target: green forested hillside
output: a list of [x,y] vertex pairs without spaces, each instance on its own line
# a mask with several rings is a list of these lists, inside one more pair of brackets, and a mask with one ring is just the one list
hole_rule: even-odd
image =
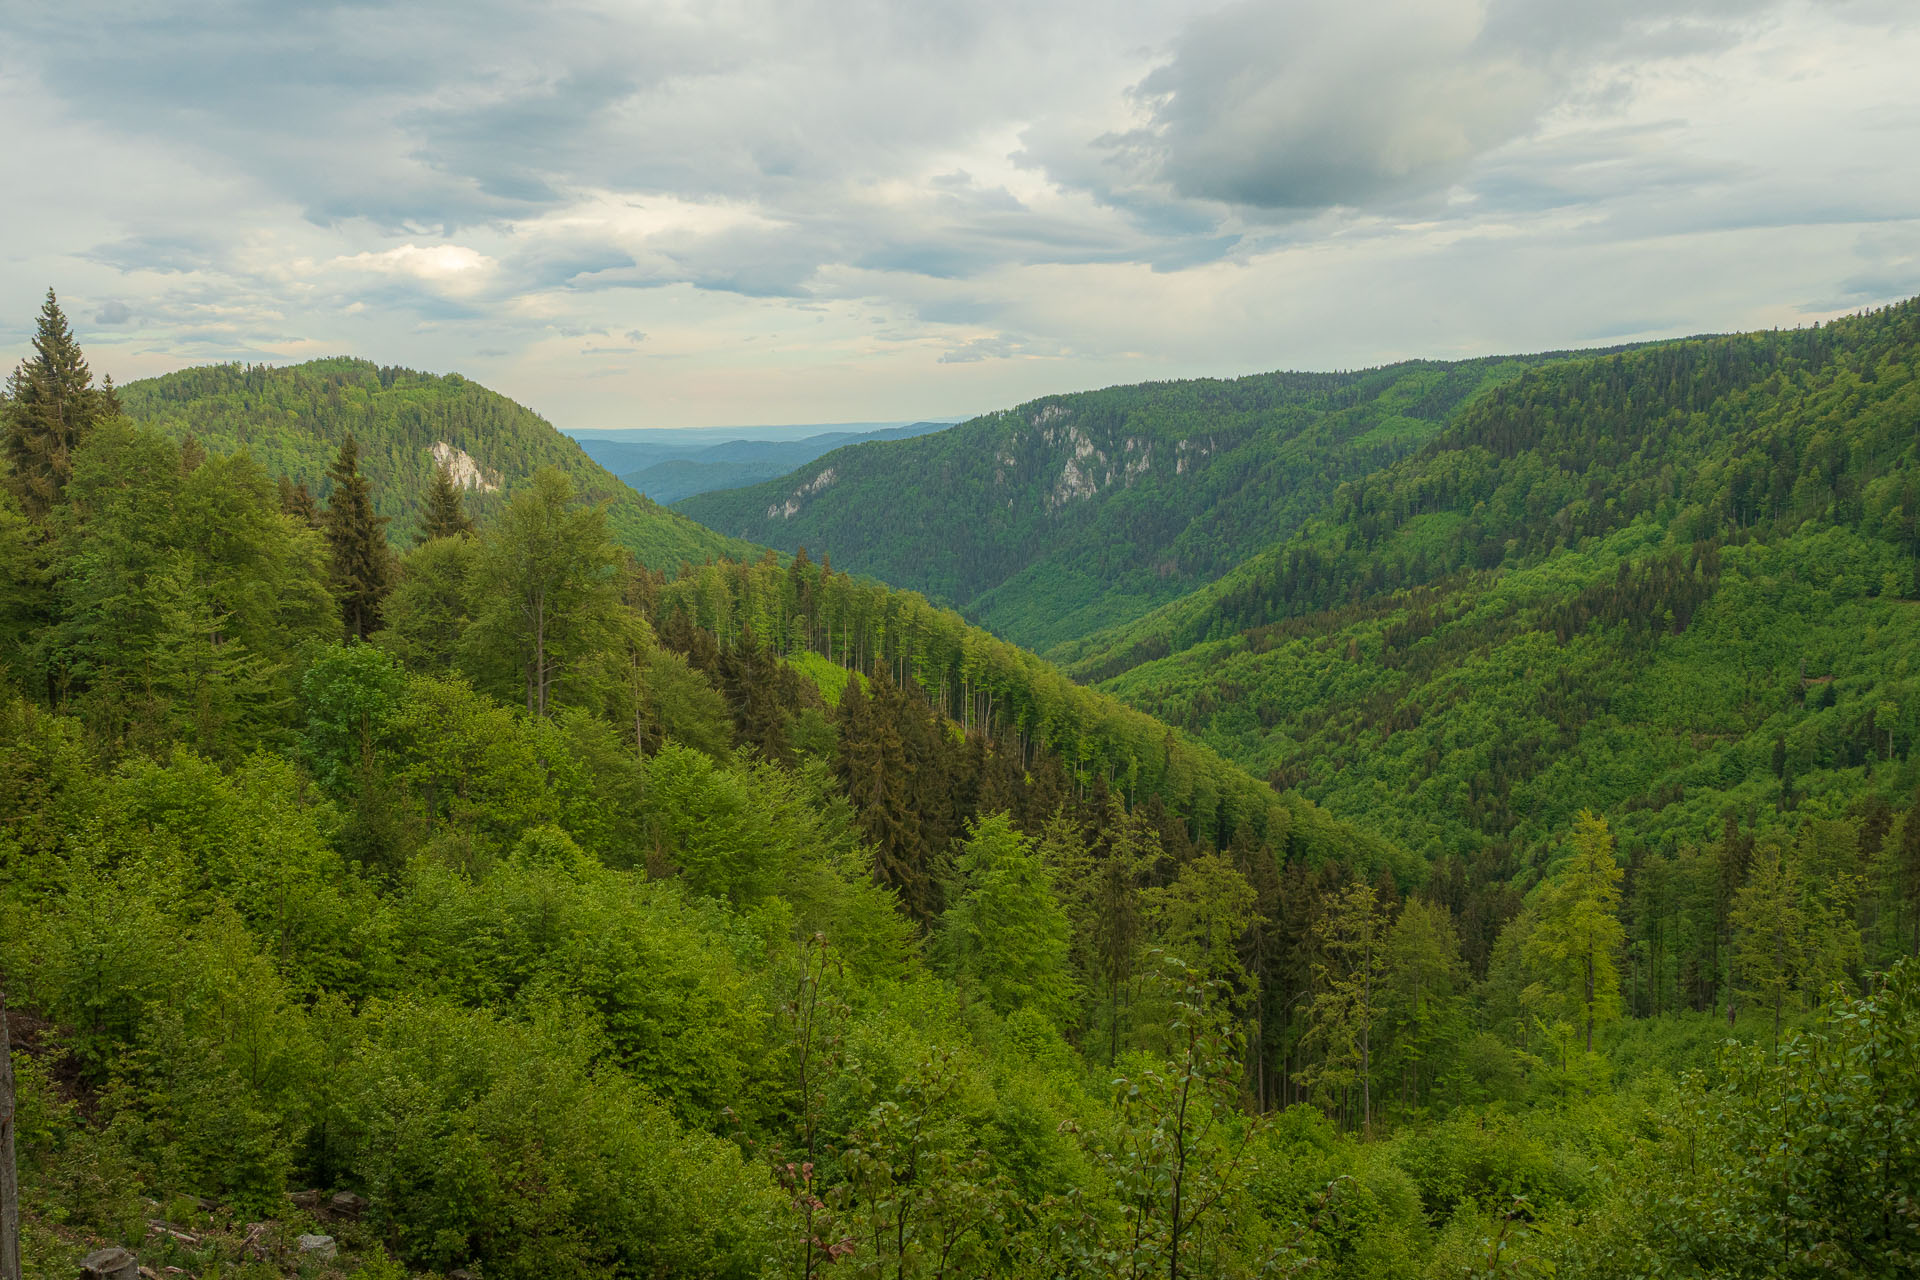
[[[662,568],[751,551],[639,496],[586,457],[579,447],[532,411],[457,374],[435,375],[338,357],[287,367],[228,365],[203,366],[129,384],[118,391],[127,414],[180,441],[192,436],[203,449],[227,454],[245,448],[272,473],[306,485],[324,502],[327,468],[347,432],[356,435],[362,466],[376,481],[380,514],[391,518],[390,535],[399,545],[410,542],[435,466],[432,448],[439,441],[468,453],[501,493],[511,492],[544,466],[559,468],[590,500],[607,502],[614,536],[644,563]],[[504,500],[493,492],[470,490],[466,500],[482,516]]]
[[1610,814],[1635,864],[1720,843],[1725,824],[1798,830],[1814,819],[1868,821],[1910,801],[1917,781],[1911,748],[1920,725],[1920,436],[1920,389],[1914,378],[1920,307],[1911,303],[1823,328],[1673,344],[1537,369],[1481,398],[1421,454],[1349,486],[1296,537],[1196,595],[1083,646],[1072,669],[1348,818],[1437,857],[1487,863],[1489,876],[1511,877],[1584,805]]
[[684,500],[677,508],[718,530],[789,551],[805,546],[842,567],[926,593],[1022,645],[1040,650],[1125,621],[1213,579],[1288,534],[1338,487],[1409,453],[1436,431],[1451,410],[1483,387],[1511,377],[1537,358],[1412,363],[1348,374],[1270,374],[1238,379],[1156,383],[1046,398],[923,438],[837,449],[782,480]]
[[[1868,802],[1906,774],[1904,729],[1876,717],[1864,765],[1779,790],[1780,816],[1729,811],[1713,842],[1660,852],[1586,808],[1542,821],[1534,861],[1455,855],[1447,826],[1404,846],[1367,834],[924,601],[795,557],[650,570],[617,544],[607,510],[550,467],[469,522],[451,489],[434,495],[431,538],[390,564],[348,453],[325,521],[286,507],[260,458],[189,447],[116,414],[49,297],[37,345],[0,407],[0,953],[27,1277],[66,1280],[95,1246],[128,1245],[155,1276],[871,1280],[1242,1280],[1249,1277],[1892,1277],[1920,1263],[1920,963],[1920,808]],[[1659,599],[1658,627],[1689,638],[1782,512],[1750,510],[1741,536],[1557,597],[1566,635],[1603,635],[1624,610]],[[1876,317],[1775,363],[1816,404],[1912,432],[1909,316]],[[1855,507],[1791,535],[1882,541],[1889,506],[1869,479]],[[1432,590],[1476,590],[1493,617],[1515,566],[1446,564]],[[1590,753],[1553,798],[1611,806],[1609,762]],[[1592,538],[1532,567],[1600,556],[1638,525],[1597,515]],[[1505,696],[1509,667],[1453,683],[1458,702]],[[1532,447],[1483,425],[1491,471]],[[1832,479],[1877,472],[1876,427]],[[1257,645],[1292,644],[1283,593]],[[1823,592],[1911,549],[1820,578]],[[1737,644],[1714,661],[1744,679]]]

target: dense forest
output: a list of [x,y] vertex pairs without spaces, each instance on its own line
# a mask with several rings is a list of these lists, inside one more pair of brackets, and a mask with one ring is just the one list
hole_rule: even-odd
[[1296,537],[1197,595],[1121,631],[1086,641],[1074,669],[1326,807],[1473,876],[1524,881],[1580,807],[1609,815],[1633,873],[1634,954],[1642,970],[1641,1003],[1707,1005],[1727,990],[1724,903],[1713,926],[1685,903],[1726,896],[1746,876],[1752,842],[1794,844],[1793,875],[1848,884],[1846,910],[1864,892],[1886,949],[1913,951],[1920,907],[1920,849],[1884,845],[1892,814],[1914,803],[1920,589],[1917,306],[1911,303],[1818,329],[1682,343],[1543,367],[1480,398],[1421,454],[1345,489]]
[[1347,374],[1276,373],[1236,379],[1153,383],[1045,398],[923,438],[840,448],[778,481],[690,498],[677,507],[712,527],[790,552],[803,544],[854,571],[922,592],[1018,643],[1038,651],[1129,620],[1211,581],[1296,529],[1343,482],[1359,479],[1418,448],[1472,394],[1548,357],[1410,363]]
[[1899,806],[1756,825],[1743,814],[1672,876],[1665,965],[1709,928],[1723,985],[1710,1001],[1645,999],[1644,870],[1627,863],[1607,815],[1580,808],[1541,834],[1539,867],[1498,879],[1441,847],[1366,834],[940,610],[799,556],[649,567],[618,539],[608,506],[553,466],[503,476],[499,499],[474,513],[444,471],[394,495],[360,461],[392,453],[377,423],[331,442],[319,501],[264,460],[297,452],[180,441],[131,419],[92,375],[52,296],[1,409],[7,458],[0,522],[0,977],[12,1039],[27,1275],[67,1277],[90,1247],[124,1243],[156,1274],[561,1277],[1893,1276],[1920,1265],[1920,978],[1900,923],[1920,819]]
[[567,475],[586,500],[604,503],[615,538],[648,565],[671,567],[683,561],[750,553],[750,548],[669,513],[620,483],[532,411],[457,374],[441,376],[338,357],[287,367],[230,364],[191,368],[120,387],[117,397],[126,415],[197,449],[228,455],[245,450],[272,474],[319,495],[342,440],[351,433],[360,444],[363,468],[386,481],[375,492],[377,511],[409,535],[437,466],[435,445],[448,446],[470,456],[479,472],[466,483],[466,500],[482,518],[504,501],[502,481],[552,466]]

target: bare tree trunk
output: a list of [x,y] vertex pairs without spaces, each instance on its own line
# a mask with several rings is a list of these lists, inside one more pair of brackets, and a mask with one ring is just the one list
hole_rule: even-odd
[[1592,1054],[1595,1018],[1595,995],[1596,977],[1594,956],[1589,952],[1585,961],[1584,991],[1585,1003],[1585,1045],[1587,1053]]
[[7,1029],[4,992],[0,992],[0,1280],[22,1280],[18,1185],[15,1158],[14,1126],[15,1096],[9,1037]]

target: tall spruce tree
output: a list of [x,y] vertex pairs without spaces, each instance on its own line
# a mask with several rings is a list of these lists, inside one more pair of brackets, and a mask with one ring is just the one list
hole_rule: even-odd
[[835,773],[853,804],[862,830],[874,848],[876,881],[894,890],[908,914],[921,924],[932,923],[935,887],[928,872],[921,818],[912,801],[910,765],[883,672],[875,677],[871,699],[856,676],[850,675],[838,707]]
[[341,608],[345,632],[349,638],[363,639],[379,627],[381,606],[393,583],[393,565],[383,530],[388,518],[374,514],[370,483],[357,471],[358,443],[349,432],[328,472],[332,485],[326,509],[324,531],[330,548],[332,584]]
[[97,422],[118,407],[110,385],[103,391],[93,388],[91,373],[53,291],[49,288],[33,339],[34,355],[21,363],[9,379],[4,405],[5,452],[9,465],[8,481],[29,517],[41,522],[61,500],[72,471],[72,457]]
[[465,536],[474,533],[474,524],[465,511],[460,487],[454,482],[449,468],[443,465],[436,467],[427,495],[419,529],[416,535],[416,545],[421,545],[439,538]]

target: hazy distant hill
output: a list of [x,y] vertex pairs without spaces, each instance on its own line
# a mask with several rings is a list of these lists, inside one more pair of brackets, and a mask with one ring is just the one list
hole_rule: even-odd
[[510,490],[545,465],[565,470],[583,496],[608,503],[613,532],[643,561],[658,568],[754,551],[633,493],[536,413],[457,374],[435,375],[334,357],[290,367],[216,365],[188,369],[126,385],[120,393],[128,414],[177,438],[194,435],[210,450],[231,452],[245,447],[270,470],[304,482],[324,497],[326,470],[346,432],[355,433],[380,512],[392,518],[391,535],[397,543],[410,541],[419,503],[436,464],[435,447],[460,451],[473,463],[468,505],[481,519]]
[[[664,504],[701,493],[746,485],[781,476],[832,449],[863,441],[905,439],[945,429],[951,422],[929,421],[859,430],[825,430],[799,438],[742,438],[724,434],[732,429],[695,429],[624,433],[616,436],[582,433],[575,438],[589,456],[637,490]],[[794,428],[741,429],[786,432]]]

